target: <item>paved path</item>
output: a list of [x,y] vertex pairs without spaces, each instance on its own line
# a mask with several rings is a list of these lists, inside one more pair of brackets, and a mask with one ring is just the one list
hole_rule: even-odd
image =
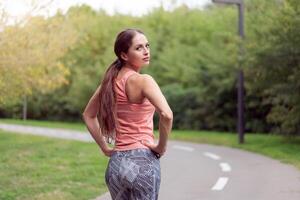
[[87,142],[92,142],[94,141],[92,137],[86,132],[78,131],[63,129],[57,129],[41,127],[30,126],[20,125],[16,125],[0,123],[0,129],[6,130],[7,131],[16,132],[22,134],[26,134],[43,136],[50,137],[65,139],[82,141]]
[[[256,200],[300,200],[300,171],[290,165],[284,164],[270,158],[245,151],[219,146],[170,141],[168,145],[168,150],[165,156],[161,158],[162,175],[162,179],[159,199],[162,200]],[[16,132],[25,132],[36,135],[41,135],[92,142],[94,142],[88,133],[58,129],[41,128],[10,125],[0,123],[0,128],[3,129]],[[108,193],[96,198],[98,200],[110,200]]]

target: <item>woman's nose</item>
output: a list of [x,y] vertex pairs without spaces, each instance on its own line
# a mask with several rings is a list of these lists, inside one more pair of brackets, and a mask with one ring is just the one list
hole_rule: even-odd
[[144,55],[148,55],[149,54],[149,50],[150,49],[146,48],[144,50]]

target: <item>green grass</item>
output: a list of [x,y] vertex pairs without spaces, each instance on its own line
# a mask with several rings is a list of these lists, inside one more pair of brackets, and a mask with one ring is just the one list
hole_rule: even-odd
[[[104,173],[108,159],[103,156],[99,151],[97,146],[93,144],[25,135],[17,135],[0,131],[0,199],[12,200],[17,199],[27,200],[36,199],[42,200],[55,199],[92,199],[106,190],[104,179]],[[300,170],[300,137],[290,138],[286,138],[276,135],[254,134],[245,134],[245,144],[238,144],[236,134],[204,131],[179,131],[173,130],[169,139],[176,140],[187,141],[195,143],[203,143],[227,146],[246,150],[262,154],[295,166]],[[5,120],[1,119],[0,122],[7,123],[20,124],[78,130],[86,130],[83,123],[48,122],[28,120],[25,124],[22,120]]]
[[108,159],[100,153],[98,147],[94,144],[63,140],[59,139],[52,139],[45,137],[32,136],[9,133],[0,130],[0,199],[11,200],[33,200],[37,199],[42,200],[48,200],[52,199],[63,200],[74,200],[93,199],[106,191],[104,179],[104,172],[106,168]]

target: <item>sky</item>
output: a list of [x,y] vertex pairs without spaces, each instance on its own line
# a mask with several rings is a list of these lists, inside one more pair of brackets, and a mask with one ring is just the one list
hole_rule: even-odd
[[[211,0],[0,0],[0,8],[4,8],[9,16],[9,23],[19,20],[27,14],[38,15],[51,16],[55,14],[59,8],[64,14],[70,6],[85,4],[89,5],[96,10],[103,9],[109,14],[112,15],[116,12],[124,14],[128,14],[136,16],[141,16],[145,14],[150,11],[154,8],[162,5],[165,9],[170,10],[180,5],[184,4],[191,8],[202,8],[206,4],[211,2]],[[32,2],[34,2],[42,8],[37,11],[31,12],[32,8]]]

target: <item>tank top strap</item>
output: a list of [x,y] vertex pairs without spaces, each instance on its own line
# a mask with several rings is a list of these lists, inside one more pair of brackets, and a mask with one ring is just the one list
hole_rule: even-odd
[[124,85],[125,86],[127,79],[132,75],[138,73],[133,70],[129,70],[129,72],[128,70],[122,78],[122,81]]

